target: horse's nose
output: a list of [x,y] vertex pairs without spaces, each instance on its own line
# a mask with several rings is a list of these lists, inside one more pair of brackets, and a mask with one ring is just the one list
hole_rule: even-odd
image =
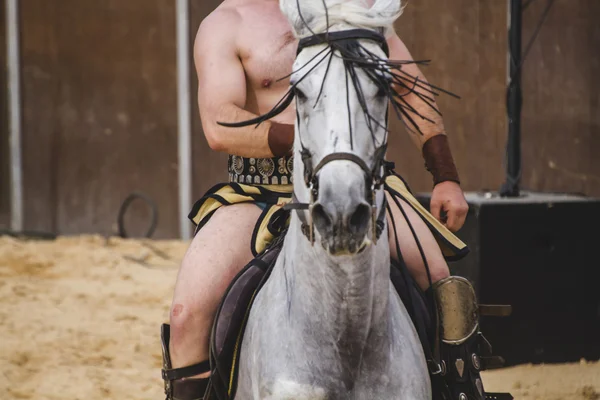
[[356,237],[364,237],[368,229],[371,215],[371,208],[365,201],[358,204],[352,204],[347,207],[347,210],[338,208],[324,199],[325,203],[317,202],[312,209],[312,218],[317,228],[322,233],[326,232],[336,234],[349,234]]
[[318,197],[312,209],[312,215],[313,222],[328,249],[332,253],[349,252],[354,253],[362,246],[370,225],[371,213],[371,207],[367,201],[365,188],[366,184],[364,172],[358,166],[346,161],[340,161],[324,167],[319,174],[318,191]]

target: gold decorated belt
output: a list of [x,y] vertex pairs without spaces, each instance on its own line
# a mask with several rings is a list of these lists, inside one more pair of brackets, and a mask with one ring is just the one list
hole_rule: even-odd
[[288,156],[269,158],[248,158],[232,155],[230,155],[228,161],[229,181],[237,183],[248,184],[279,185],[285,185],[293,183],[293,156]]

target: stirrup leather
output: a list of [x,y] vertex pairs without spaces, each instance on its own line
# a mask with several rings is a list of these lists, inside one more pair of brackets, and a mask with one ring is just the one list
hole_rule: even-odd
[[[163,359],[163,369],[161,370],[162,378],[164,382],[164,389],[166,397],[166,400],[176,400],[173,393],[174,385],[174,381],[179,380],[184,378],[188,378],[205,373],[210,372],[210,364],[208,360],[190,366],[179,368],[172,368],[172,364],[169,351],[170,335],[170,326],[167,324],[163,324],[161,328],[161,340]],[[202,400],[205,394],[202,394],[202,396],[196,400]]]

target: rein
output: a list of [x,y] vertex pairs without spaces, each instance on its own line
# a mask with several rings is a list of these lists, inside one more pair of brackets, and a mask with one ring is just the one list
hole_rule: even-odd
[[[319,192],[318,173],[327,164],[334,161],[349,161],[358,165],[365,174],[366,186],[368,191],[367,198],[371,204],[372,212],[372,225],[373,229],[372,236],[373,242],[376,244],[383,231],[386,214],[386,201],[385,197],[379,212],[377,210],[375,191],[381,189],[387,175],[384,158],[387,148],[387,142],[376,149],[374,157],[374,165],[370,167],[363,159],[353,153],[339,152],[328,154],[313,169],[313,161],[311,152],[304,147],[300,132],[298,132],[299,140],[301,147],[301,156],[304,168],[304,180],[310,194],[309,203],[299,203],[295,192],[293,193],[292,202],[283,207],[287,210],[300,211],[308,210],[308,221],[302,213],[297,214],[302,222],[302,231],[312,245],[314,242],[314,226],[311,215],[312,208]],[[379,33],[365,29],[353,29],[345,31],[329,32],[317,34],[301,39],[298,46],[297,55],[306,48],[322,44],[332,45],[332,43],[364,39],[374,41],[380,45],[388,57],[389,49],[385,38]],[[387,112],[385,129],[387,129]]]

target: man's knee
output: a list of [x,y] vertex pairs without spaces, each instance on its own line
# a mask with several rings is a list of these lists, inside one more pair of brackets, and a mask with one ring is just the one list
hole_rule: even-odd
[[432,283],[435,283],[450,276],[450,272],[447,263],[444,261],[439,261],[435,263],[434,262],[430,270]]
[[205,278],[193,279],[193,284],[183,284],[176,287],[175,294],[170,312],[170,322],[174,335],[183,334],[191,330],[197,330],[204,326],[210,326],[222,298],[228,286],[238,270],[237,266],[209,266],[205,264],[204,267],[200,266],[198,260],[194,260],[190,257],[185,257],[182,263],[181,271],[188,271],[193,270],[202,276],[202,269],[211,268],[205,272]]
[[[173,302],[170,311],[171,341],[172,345],[181,348],[191,341],[197,342],[202,342],[209,337],[210,328],[212,324],[218,305],[218,299],[209,299],[209,301],[199,300],[190,300],[183,298],[176,298]],[[195,299],[195,297],[190,298]]]
[[423,262],[409,265],[409,270],[414,278],[422,289],[425,290],[431,285],[429,279],[431,278],[431,284],[435,283],[450,276],[449,268],[443,259],[442,261],[438,261],[429,263],[427,265],[429,269],[429,275]]
[[206,320],[197,306],[192,303],[179,301],[181,302],[174,302],[171,307],[170,314],[171,336],[171,342],[176,344],[180,342],[182,338],[186,337],[191,332],[198,332]]

